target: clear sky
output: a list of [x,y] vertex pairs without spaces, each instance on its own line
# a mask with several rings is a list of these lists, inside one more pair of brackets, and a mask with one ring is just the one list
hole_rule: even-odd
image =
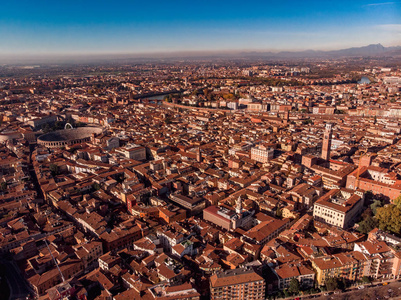
[[138,53],[182,51],[227,50],[295,50],[314,49],[321,50],[336,49],[380,43],[386,46],[401,45],[401,1],[382,1],[336,0],[304,1],[280,0],[273,1],[201,0],[139,1],[65,0],[40,1],[11,0],[2,2],[0,9],[0,54],[41,54]]

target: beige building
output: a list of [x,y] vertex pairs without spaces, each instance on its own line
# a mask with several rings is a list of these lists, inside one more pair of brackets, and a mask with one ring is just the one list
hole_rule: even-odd
[[122,154],[126,157],[130,159],[139,160],[137,161],[145,160],[146,158],[146,151],[145,147],[140,146],[135,144],[131,144],[117,149],[116,148],[116,152],[118,152]]
[[251,148],[251,159],[258,161],[258,162],[265,163],[272,159],[274,155],[274,149],[259,145],[259,146]]
[[295,261],[290,263],[286,263],[276,267],[273,270],[278,279],[278,289],[282,290],[290,287],[291,280],[295,278],[299,282],[301,287],[304,289],[313,288],[315,279],[315,274],[314,270],[310,267],[303,261]]
[[265,299],[265,280],[252,269],[241,268],[217,273],[210,277],[210,287],[211,299],[255,299],[253,300],[261,299]]
[[398,277],[400,273],[399,265],[399,254],[394,249],[390,247],[383,241],[367,241],[363,242],[354,244],[354,250],[363,253],[367,258],[367,262],[364,271],[364,275],[374,278],[382,278],[387,279],[391,278]]
[[351,251],[353,252],[341,253],[334,255],[318,257],[311,260],[312,266],[316,272],[316,281],[319,286],[325,286],[327,278],[341,277],[353,282],[363,279],[362,278],[365,274],[364,270],[365,270],[367,262],[367,257],[362,253],[358,251]]
[[354,191],[347,189],[334,189],[318,199],[314,205],[313,215],[315,220],[339,227],[344,229],[352,226],[363,209],[363,193],[359,191],[354,192]]

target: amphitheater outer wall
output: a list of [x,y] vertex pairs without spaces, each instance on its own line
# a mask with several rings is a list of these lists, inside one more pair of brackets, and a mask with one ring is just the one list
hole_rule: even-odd
[[78,143],[82,143],[90,141],[92,134],[98,134],[102,132],[104,128],[98,127],[79,127],[79,128],[59,130],[42,135],[38,137],[37,142],[40,145],[50,148],[61,148],[67,146],[73,145]]

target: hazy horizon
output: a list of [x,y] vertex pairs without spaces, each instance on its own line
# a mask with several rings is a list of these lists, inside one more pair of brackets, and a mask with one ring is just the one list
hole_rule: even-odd
[[[83,54],[77,53],[62,53],[40,54],[24,54],[20,53],[14,54],[0,54],[0,64],[16,64],[39,63],[41,64],[45,62],[54,63],[68,61],[84,62],[86,61],[91,62],[99,60],[117,60],[131,59],[135,60],[158,59],[179,59],[214,58],[246,58],[248,54],[259,54],[261,55],[270,53],[275,54],[285,53],[286,52],[295,54],[309,51],[320,52],[324,52],[337,51],[377,45],[381,45],[379,42],[378,44],[364,45],[361,47],[353,47],[341,49],[332,49],[328,50],[314,49],[284,49],[280,50],[262,49],[254,49],[250,50],[246,49],[238,50],[192,51],[174,51],[158,52],[126,53],[87,53]],[[390,46],[382,45],[384,47],[401,47],[401,42],[400,45]]]

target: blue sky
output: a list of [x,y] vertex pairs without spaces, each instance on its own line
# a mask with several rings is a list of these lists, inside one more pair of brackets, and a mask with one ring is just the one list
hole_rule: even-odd
[[112,1],[72,0],[38,1],[3,1],[0,11],[0,54],[43,54],[136,53],[186,51],[253,50],[292,50],[315,49],[327,50],[381,43],[385,46],[401,45],[401,1],[362,1],[354,0],[342,1],[291,1],[287,0],[275,1],[218,1],[173,0],[169,1]]

